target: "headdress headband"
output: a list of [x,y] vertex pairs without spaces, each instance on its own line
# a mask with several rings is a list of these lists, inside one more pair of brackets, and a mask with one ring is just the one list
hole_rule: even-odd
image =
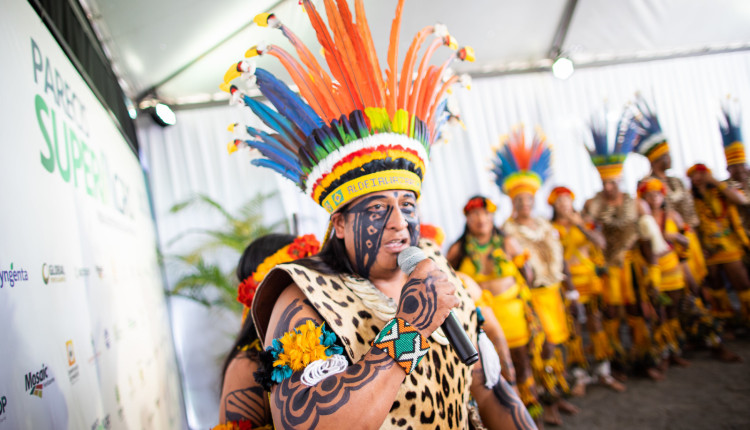
[[[473,61],[475,55],[470,47],[460,48],[443,25],[427,26],[416,35],[408,50],[400,74],[397,66],[399,31],[404,0],[399,0],[391,30],[385,78],[382,73],[361,0],[355,0],[354,17],[346,0],[323,0],[328,20],[328,27],[310,0],[302,0],[302,4],[315,31],[329,70],[324,70],[311,52],[292,31],[273,14],[261,14],[254,19],[257,24],[281,30],[294,48],[300,60],[276,45],[257,45],[246,51],[246,57],[269,55],[277,58],[289,73],[300,92],[301,97],[268,72],[243,59],[227,71],[221,88],[232,93],[232,99],[244,102],[274,132],[268,133],[248,126],[246,130],[249,136],[236,139],[229,145],[230,152],[245,145],[259,150],[265,158],[253,160],[252,164],[273,169],[291,180],[331,214],[360,195],[391,189],[407,189],[419,194],[431,146],[439,136],[439,129],[448,117],[444,97],[450,86],[459,81],[460,77],[450,74],[449,67],[455,59]],[[238,77],[250,78],[275,109],[247,96],[229,82]],[[430,59],[441,45],[456,51],[440,66],[430,65]],[[430,35],[435,36],[422,57],[414,74],[420,48]]]
[[740,121],[741,116],[737,104],[728,100],[722,107],[722,116],[720,124],[720,128],[726,160],[728,166],[746,163],[745,150],[742,140]]
[[466,215],[470,212],[475,209],[486,209],[488,212],[493,213],[496,211],[497,207],[490,199],[480,196],[476,196],[478,197],[471,198],[464,207],[463,210],[464,215]]
[[588,148],[589,154],[593,163],[600,175],[602,181],[617,179],[621,177],[624,163],[633,146],[635,140],[637,136],[637,130],[634,122],[630,121],[624,113],[617,124],[617,133],[615,138],[614,145],[610,145],[610,137],[607,117],[607,111],[603,110],[597,114],[592,115],[591,121],[589,124],[589,128],[594,144],[593,149]]
[[535,193],[549,176],[551,172],[551,149],[547,143],[544,133],[537,127],[531,145],[527,147],[523,125],[514,127],[511,133],[500,138],[500,146],[495,153],[494,165],[492,170],[496,177],[495,182],[512,199],[517,195],[523,192]]
[[548,200],[548,205],[554,205],[557,199],[562,196],[566,195],[570,196],[571,200],[575,200],[575,194],[568,188],[563,186],[559,186],[554,188],[550,193]]
[[640,94],[636,94],[636,101],[630,106],[632,110],[632,120],[636,127],[638,135],[638,141],[634,150],[647,157],[652,163],[669,152],[669,148],[666,135],[663,133],[656,113],[652,111],[645,100]]

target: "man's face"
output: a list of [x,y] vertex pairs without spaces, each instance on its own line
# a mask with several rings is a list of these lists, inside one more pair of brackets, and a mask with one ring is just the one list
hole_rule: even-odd
[[513,201],[514,211],[518,217],[530,217],[532,213],[534,202],[534,197],[531,193],[523,192],[514,197]]
[[619,191],[618,182],[617,180],[609,179],[611,180],[607,180],[603,181],[603,188],[604,194],[608,197],[615,197]]
[[491,233],[493,228],[493,219],[492,214],[484,208],[477,208],[470,211],[466,216],[467,227],[470,234],[474,236],[484,236]]
[[416,197],[414,192],[403,190],[390,190],[365,195],[354,200],[343,213],[334,214],[332,218],[336,231],[336,237],[344,239],[347,254],[355,269],[360,276],[368,278],[372,275],[379,276],[398,269],[397,260],[398,254],[406,248],[417,244],[419,236],[419,221],[416,209]]
[[727,167],[729,173],[732,180],[739,182],[744,182],[747,178],[747,166],[744,164],[734,164],[736,165],[731,165]]

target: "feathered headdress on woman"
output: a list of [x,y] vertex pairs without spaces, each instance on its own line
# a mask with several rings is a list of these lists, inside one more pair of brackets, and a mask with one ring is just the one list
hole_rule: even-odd
[[635,151],[648,158],[650,162],[653,162],[669,152],[669,148],[666,135],[663,133],[656,113],[652,111],[645,100],[640,94],[636,94],[636,99],[630,106],[632,113],[631,119],[638,133],[634,150]]
[[495,182],[512,199],[517,195],[523,192],[535,193],[549,176],[551,172],[551,149],[546,142],[546,138],[541,129],[537,129],[532,140],[531,146],[527,146],[525,137],[523,125],[512,128],[511,134],[500,137],[500,146],[496,151],[492,170],[496,177]]
[[745,150],[744,145],[742,141],[741,128],[739,124],[740,120],[740,114],[738,106],[730,100],[722,105],[722,116],[720,122],[720,129],[722,137],[726,161],[728,166],[746,163]]
[[[589,129],[594,144],[592,149],[587,147],[592,161],[600,175],[602,181],[619,179],[622,174],[624,163],[638,136],[635,122],[629,120],[626,113],[623,114],[617,126],[617,133],[614,139],[610,139],[607,115],[607,111],[603,110],[593,115],[589,124]],[[609,142],[614,140],[613,145]]]
[[[273,132],[269,133],[247,126],[247,138],[236,139],[229,145],[230,152],[245,145],[258,149],[265,158],[253,160],[253,164],[272,169],[290,179],[331,214],[360,195],[391,189],[407,189],[419,194],[432,143],[438,138],[440,125],[447,119],[444,97],[450,86],[459,81],[460,77],[450,75],[448,68],[455,59],[473,61],[473,50],[469,47],[460,48],[443,25],[426,26],[414,37],[399,74],[397,66],[399,31],[404,0],[399,0],[391,29],[385,78],[382,73],[361,0],[354,0],[354,18],[346,0],[323,0],[327,15],[328,27],[310,0],[302,0],[302,4],[315,31],[330,72],[323,69],[309,49],[275,15],[266,13],[255,17],[257,25],[279,29],[293,46],[300,60],[276,45],[257,45],[246,51],[246,57],[269,55],[277,58],[289,73],[300,92],[299,96],[270,73],[244,60],[232,66],[226,73],[221,87],[232,94],[233,100],[244,102]],[[236,78],[245,78],[254,82],[275,109],[249,97],[230,82]],[[430,60],[439,46],[446,46],[455,52],[441,66],[429,65]],[[434,36],[420,61],[417,55],[430,34]]]

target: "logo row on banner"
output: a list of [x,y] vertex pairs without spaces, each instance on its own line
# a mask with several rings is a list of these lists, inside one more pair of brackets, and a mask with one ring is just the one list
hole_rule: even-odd
[[[11,262],[3,264],[0,260],[0,291],[7,290],[26,285],[51,285],[79,280],[97,279],[103,281],[107,278],[107,283],[122,281],[134,281],[159,278],[160,274],[158,267],[121,267],[114,266],[109,270],[105,269],[103,265],[85,266],[70,266],[59,264],[43,263],[32,266]],[[33,266],[38,267],[36,271],[28,269]]]
[[[71,386],[75,386],[80,379],[83,366],[89,366],[87,370],[95,372],[103,355],[109,350],[118,339],[118,334],[112,339],[105,329],[105,348],[99,349],[95,346],[93,336],[91,340],[94,352],[92,356],[81,358],[76,352],[76,345],[73,340],[69,340],[64,343],[65,362],[67,365],[65,369],[54,369],[44,362],[36,366],[32,366],[26,369],[24,374],[15,374],[12,382],[16,387],[9,387],[15,392],[23,392],[22,397],[14,397],[7,393],[0,392],[0,428],[5,428],[4,424],[13,412],[14,406],[24,402],[43,402],[50,399],[44,395],[50,391],[59,392],[59,388],[55,385],[61,383],[60,378],[65,378]],[[113,393],[116,404],[116,410],[107,413],[91,425],[91,429],[109,429],[115,419],[120,425],[125,423],[123,404],[123,394],[131,400],[139,399],[147,381],[146,367],[152,365],[165,352],[158,346],[154,349],[152,357],[139,363],[136,372],[128,374],[123,393],[120,384],[114,384]],[[153,400],[152,407],[157,408],[165,401],[160,396]]]

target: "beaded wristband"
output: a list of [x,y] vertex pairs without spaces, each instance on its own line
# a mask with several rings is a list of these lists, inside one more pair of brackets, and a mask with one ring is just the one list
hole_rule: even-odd
[[407,322],[397,317],[392,319],[386,324],[372,343],[373,346],[384,351],[400,365],[408,375],[415,369],[423,357],[429,352],[430,346],[429,342],[425,337],[421,335],[417,329]]

